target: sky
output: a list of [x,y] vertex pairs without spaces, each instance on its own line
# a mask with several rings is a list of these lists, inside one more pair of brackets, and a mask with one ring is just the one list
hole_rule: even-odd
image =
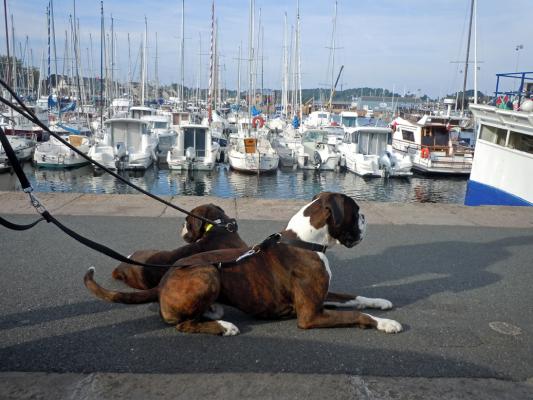
[[[335,45],[332,40],[335,0],[300,0],[301,76],[303,88],[329,87],[333,76],[344,66],[337,90],[358,87],[384,88],[399,93],[427,94],[434,98],[462,90],[470,6],[470,0],[338,0]],[[139,55],[146,16],[148,28],[149,78],[155,78],[155,37],[157,31],[158,75],[162,84],[180,81],[179,47],[181,40],[181,0],[104,0],[105,27],[109,33],[112,15],[117,39],[117,75],[125,81],[128,71],[128,33],[134,77],[139,78]],[[495,73],[533,70],[533,43],[530,39],[533,10],[533,0],[478,0],[477,25],[478,61],[478,89],[486,93],[495,91]],[[264,46],[259,51],[258,71],[262,73],[264,88],[281,88],[284,18],[286,12],[289,32],[296,24],[296,0],[255,0],[256,33],[260,14],[264,35]],[[237,88],[239,49],[242,45],[242,59],[248,56],[249,16],[249,0],[215,0],[215,12],[217,21],[222,87]],[[62,58],[66,31],[75,4],[80,26],[80,45],[85,76],[89,71],[92,57],[94,74],[98,74],[100,45],[100,0],[54,0],[57,58]],[[187,86],[207,86],[209,66],[209,48],[211,17],[211,0],[185,0],[185,82]],[[33,53],[34,65],[39,66],[42,54],[46,57],[46,8],[49,0],[8,0],[8,14],[13,16],[16,42],[24,45],[27,36]],[[241,88],[247,88],[247,61],[241,61]],[[473,88],[473,64],[469,65],[468,88]],[[2,26],[1,53],[5,54],[5,32]],[[331,47],[335,47],[333,74]]]

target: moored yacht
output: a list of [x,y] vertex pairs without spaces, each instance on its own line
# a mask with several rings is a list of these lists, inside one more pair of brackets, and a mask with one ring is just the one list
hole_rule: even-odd
[[157,139],[155,135],[149,128],[149,122],[144,120],[129,118],[118,118],[114,119],[109,119],[104,122],[105,129],[103,133],[103,138],[90,149],[89,156],[110,169],[127,170],[148,168],[156,158],[155,151],[157,144]]
[[182,123],[179,127],[175,145],[167,152],[167,162],[169,169],[178,170],[213,170],[219,155],[220,145],[212,140],[210,128],[206,125],[187,123]]
[[339,165],[340,155],[336,150],[336,145],[329,140],[327,131],[319,129],[311,129],[304,132],[302,136],[301,143],[295,149],[297,159],[298,167],[302,169],[335,170]]
[[[83,166],[89,163],[86,159],[52,136],[51,136],[49,141],[40,143],[35,149],[33,156],[33,161],[36,166],[42,168],[75,168]],[[91,145],[90,140],[87,136],[71,134],[70,135],[62,137],[72,145],[85,154],[89,152]]]
[[421,173],[436,174],[447,174],[466,175],[470,174],[474,149],[468,146],[464,146],[459,143],[459,129],[464,122],[465,118],[442,115],[426,115],[420,116],[414,116],[409,120],[399,117],[392,122],[393,132],[393,149],[402,155],[408,155],[411,159],[413,169]]
[[264,120],[256,117],[250,122],[249,118],[241,118],[239,121],[239,133],[230,136],[230,142],[228,154],[228,160],[231,168],[240,172],[257,173],[261,173],[274,171],[278,168],[279,162],[279,156],[268,140],[266,136],[268,132],[262,129]]
[[412,165],[409,156],[398,154],[392,150],[392,130],[382,121],[363,117],[357,119],[356,123],[345,126],[345,135],[342,144],[338,146],[339,151],[341,155],[341,166],[354,173],[361,176],[376,177],[403,177],[412,175],[411,169]]
[[[478,124],[476,147],[471,174],[467,186],[467,191],[465,197],[465,205],[490,205],[533,206],[533,187],[531,174],[533,170],[533,98],[527,98],[533,96],[533,72],[525,73],[498,74],[498,85],[496,89],[496,101],[494,106],[488,105],[471,104],[470,108]],[[500,82],[504,77],[520,82],[519,91],[512,93],[499,93]],[[501,100],[506,97],[510,98],[507,102]]]

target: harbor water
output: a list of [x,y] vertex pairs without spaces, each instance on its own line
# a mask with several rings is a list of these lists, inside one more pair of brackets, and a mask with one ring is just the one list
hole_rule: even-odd
[[[419,202],[463,204],[465,196],[467,179],[463,177],[431,177],[419,175],[401,179],[363,178],[350,172],[279,169],[272,174],[256,175],[243,174],[232,170],[225,164],[218,164],[212,172],[189,172],[171,171],[162,166],[155,165],[144,171],[126,171],[119,173],[135,184],[156,195],[212,196],[224,198],[245,197],[276,199],[309,199],[315,194],[321,191],[333,191],[342,192],[358,200],[388,202]],[[94,171],[91,166],[69,170],[37,169],[27,162],[24,166],[24,170],[36,192],[104,193],[109,194],[134,194],[138,192],[106,173]],[[0,174],[0,191],[14,191],[21,190],[16,175],[8,173]]]

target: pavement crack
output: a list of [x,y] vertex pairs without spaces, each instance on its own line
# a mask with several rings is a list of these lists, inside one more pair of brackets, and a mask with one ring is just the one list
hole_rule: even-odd
[[67,206],[78,200],[84,196],[85,194],[86,193],[82,193],[80,194],[74,198],[68,201],[56,208],[50,211],[55,213],[55,212],[59,211],[66,206]]

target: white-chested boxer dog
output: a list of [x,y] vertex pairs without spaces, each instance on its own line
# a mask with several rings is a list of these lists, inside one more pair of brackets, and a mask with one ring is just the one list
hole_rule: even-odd
[[[365,218],[352,198],[340,193],[322,192],[290,219],[286,228],[255,253],[236,262],[226,262],[238,259],[245,252],[240,249],[228,249],[211,251],[190,256],[175,263],[175,267],[188,266],[169,270],[157,287],[147,290],[127,293],[107,290],[98,285],[93,279],[94,269],[88,270],[84,280],[87,287],[98,297],[111,302],[140,303],[159,301],[161,316],[166,323],[174,324],[180,332],[226,335],[236,335],[240,331],[232,323],[220,320],[220,314],[211,307],[215,302],[230,305],[258,318],[285,318],[296,317],[298,327],[303,329],[354,326],[377,329],[389,333],[396,333],[402,330],[401,324],[393,320],[380,318],[352,309],[338,310],[325,308],[325,304],[346,305],[362,308],[369,307],[387,309],[392,307],[391,302],[381,299],[372,299],[356,296],[328,293],[331,274],[328,260],[324,253],[325,249],[339,243],[347,247],[353,247],[364,238],[366,227]],[[216,268],[220,261],[224,262],[222,268]]]

